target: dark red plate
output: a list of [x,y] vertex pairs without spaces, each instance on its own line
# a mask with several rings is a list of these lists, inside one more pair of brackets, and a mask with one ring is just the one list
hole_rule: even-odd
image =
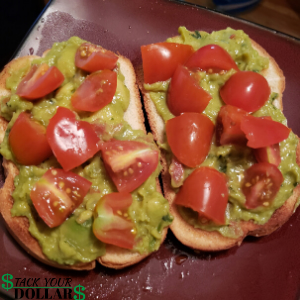
[[[10,273],[13,277],[12,282],[16,287],[16,278],[40,278],[39,287],[45,286],[45,278],[72,278],[71,288],[80,285],[85,287],[84,295],[76,293],[72,289],[72,297],[77,296],[77,299],[193,299],[217,300],[247,299],[251,300],[300,299],[300,209],[282,228],[269,236],[261,238],[247,238],[240,247],[217,253],[195,253],[180,244],[171,233],[159,251],[135,266],[119,271],[110,270],[98,265],[95,270],[88,272],[63,271],[44,265],[31,257],[16,243],[6,230],[1,218],[0,223],[0,290],[14,297],[14,289],[3,289],[10,286],[7,280]],[[55,42],[65,40],[75,35],[126,56],[131,59],[135,67],[141,63],[140,45],[161,41],[171,36],[177,35],[177,30],[180,25],[184,25],[190,30],[202,30],[210,32],[228,27],[244,30],[253,39],[265,48],[275,59],[284,72],[286,79],[286,89],[284,93],[284,112],[288,120],[289,125],[295,133],[300,134],[300,86],[299,81],[300,59],[300,42],[288,36],[274,32],[256,25],[194,6],[165,0],[71,0],[56,0],[51,3],[32,29],[18,52],[17,56],[32,54],[40,55]],[[22,299],[37,299],[37,294],[33,297],[32,291],[28,291]],[[49,297],[54,295],[54,289],[49,292]],[[42,298],[43,288],[39,296]]]

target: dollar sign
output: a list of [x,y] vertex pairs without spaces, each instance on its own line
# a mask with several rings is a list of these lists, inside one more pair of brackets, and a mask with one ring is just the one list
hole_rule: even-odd
[[7,273],[8,274],[4,274],[2,277],[2,281],[6,282],[7,284],[8,285],[2,284],[2,288],[3,288],[7,290],[12,289],[13,287],[13,283],[8,279],[12,279],[13,277],[12,275]]
[[[79,299],[77,300],[84,300],[85,298],[85,294],[81,292],[81,290],[84,291],[85,289],[85,287],[84,287],[79,284],[80,285],[75,286],[74,288],[74,292],[79,295],[77,297],[75,294],[74,298],[75,300]],[[83,298],[80,297],[82,296]]]

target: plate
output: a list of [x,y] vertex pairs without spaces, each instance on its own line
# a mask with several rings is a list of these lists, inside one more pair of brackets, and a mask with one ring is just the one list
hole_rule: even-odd
[[[1,292],[15,298],[15,289],[2,289],[8,286],[8,274],[12,274],[15,287],[16,278],[40,278],[37,283],[41,287],[45,286],[45,280],[51,278],[58,283],[69,278],[72,295],[78,299],[207,299],[252,299],[300,299],[300,241],[299,237],[300,221],[299,209],[284,226],[269,236],[261,238],[246,238],[242,245],[229,250],[215,253],[194,252],[180,244],[170,232],[159,251],[155,253],[137,265],[118,271],[107,269],[99,265],[93,271],[87,272],[63,271],[44,265],[30,256],[17,244],[6,230],[2,219],[0,219],[0,245],[1,249],[0,264]],[[300,93],[299,76],[300,62],[298,58],[300,53],[300,42],[286,35],[272,31],[257,25],[192,5],[164,0],[133,0],[129,1],[117,0],[75,0],[69,1],[57,0],[51,2],[37,21],[21,46],[16,56],[32,54],[40,55],[55,42],[65,40],[75,35],[128,57],[137,68],[141,63],[140,45],[161,41],[171,36],[177,35],[177,28],[182,25],[191,30],[202,30],[210,32],[230,27],[243,30],[253,39],[265,48],[275,59],[284,72],[286,79],[286,89],[284,93],[284,111],[289,125],[296,134],[300,135],[300,125],[299,118],[300,104],[299,97]],[[24,294],[24,299],[37,299],[37,288],[34,295],[32,290]],[[75,286],[81,293],[75,294]],[[49,289],[49,297],[55,293]],[[40,289],[40,296],[45,291]]]

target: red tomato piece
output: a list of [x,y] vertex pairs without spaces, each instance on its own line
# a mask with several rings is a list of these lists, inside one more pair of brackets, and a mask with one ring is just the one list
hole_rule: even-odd
[[46,135],[50,146],[55,156],[65,171],[68,171],[80,165],[92,157],[99,150],[98,145],[99,139],[90,123],[76,120],[75,113],[68,109],[63,107],[58,107],[56,114],[50,119]]
[[126,192],[119,193],[113,193],[105,195],[99,200],[95,208],[95,216],[93,226],[93,231],[95,236],[100,240],[105,243],[114,245],[122,248],[131,249],[133,248],[135,241],[135,229],[133,223],[128,216],[128,209],[132,203],[132,197],[130,193]]
[[218,73],[222,71],[227,71],[231,69],[238,71],[239,70],[235,62],[230,55],[226,50],[219,46],[214,44],[210,44],[202,47],[195,52],[188,60],[185,65],[191,69],[199,69],[203,71],[207,71],[211,73]]
[[278,143],[267,147],[255,149],[253,150],[255,157],[258,162],[267,162],[273,164],[278,167],[279,166],[281,161],[280,152],[280,148]]
[[30,118],[29,114],[22,112],[18,117],[11,129],[8,138],[10,147],[12,151],[17,162],[23,165],[37,165],[41,163],[53,154],[47,140],[46,135],[46,128],[41,124],[34,120]]
[[102,145],[102,155],[106,169],[117,188],[119,192],[131,192],[137,188],[148,179],[148,178],[157,168],[159,157],[158,149],[153,149],[151,146],[141,142],[133,141],[124,141],[112,140]]
[[218,115],[216,129],[216,138],[219,145],[233,144],[240,145],[246,145],[247,141],[245,134],[241,129],[241,124],[242,118],[248,114],[247,112],[234,106],[226,105],[221,107]]
[[183,184],[184,180],[184,170],[183,165],[175,158],[177,157],[173,157],[169,168],[169,172],[171,177],[171,182],[173,187],[179,187]]
[[91,187],[92,183],[86,179],[74,173],[65,171],[61,169],[49,169],[34,186],[30,194],[33,204],[39,215],[50,228],[56,227],[63,223],[66,219],[82,202]]
[[117,85],[117,73],[113,71],[109,70],[103,70],[90,74],[85,80],[78,88],[72,96],[71,101],[72,105],[76,110],[94,112],[100,110],[112,101],[116,91]]
[[149,45],[141,46],[143,64],[144,78],[144,82],[151,84],[159,81],[163,81],[167,80],[172,77],[178,65],[184,64],[194,51],[192,47],[188,45],[173,43],[164,42],[160,43],[152,44]]
[[247,140],[248,138],[247,146],[254,149],[259,148],[267,147],[280,142],[288,138],[291,129],[280,123],[269,119],[264,117],[255,117],[250,115],[246,116],[242,119],[241,125],[241,129],[246,135]]
[[79,68],[92,73],[103,69],[113,70],[116,66],[117,61],[119,57],[112,52],[101,47],[97,45],[88,43],[83,43],[77,50],[75,57],[75,65]]
[[55,90],[62,84],[64,80],[64,76],[57,67],[54,66],[50,67],[45,63],[38,66],[34,64],[31,68],[29,72],[19,84],[16,91],[16,94],[28,100],[35,100],[45,96],[51,92]]
[[242,186],[242,191],[246,197],[246,201],[245,205],[247,209],[253,209],[257,207],[262,206],[268,207],[271,203],[279,190],[282,183],[284,179],[279,169],[273,164],[265,162],[255,164],[246,170],[244,174],[244,180]]
[[220,95],[223,101],[227,104],[235,106],[244,110],[248,112],[254,112],[263,106],[268,99],[271,91],[269,85],[267,81],[263,76],[258,73],[250,71],[244,71],[233,74],[225,83],[220,90]]
[[183,114],[167,121],[166,126],[166,131],[168,143],[173,153],[181,163],[189,167],[194,168],[202,163],[205,159],[210,149],[214,128],[214,124],[206,115],[195,113],[183,113]]
[[190,72],[188,69],[181,65],[177,67],[177,68],[171,80],[168,92],[167,103],[168,107],[172,114],[176,116],[180,115],[181,113],[188,112],[202,113],[212,98],[212,96],[201,87],[195,77]]
[[185,181],[183,185],[180,189],[175,199],[174,203],[181,206],[188,207],[197,212],[198,212],[200,217],[204,217],[219,225],[225,224],[225,212],[228,201],[228,192],[226,176],[215,169],[208,167],[201,167],[191,173],[191,174]]

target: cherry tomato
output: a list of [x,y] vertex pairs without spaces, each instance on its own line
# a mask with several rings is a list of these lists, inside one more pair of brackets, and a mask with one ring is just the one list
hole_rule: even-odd
[[132,197],[130,193],[126,192],[122,192],[118,193],[113,193],[105,195],[99,200],[95,208],[95,216],[93,226],[93,231],[95,236],[100,240],[105,243],[114,245],[122,248],[131,249],[133,248],[135,240],[135,229],[133,223],[128,216],[128,209],[132,203]]
[[204,217],[212,221],[217,224],[225,224],[225,212],[228,201],[228,192],[226,176],[215,169],[208,167],[201,167],[193,171],[189,177],[185,180],[176,197],[174,203],[181,206],[188,207],[197,212],[198,212],[200,217]]
[[150,175],[156,170],[158,164],[159,156],[158,149],[155,149],[145,143],[134,141],[126,141],[112,140],[102,145],[102,155],[106,169],[117,188],[119,192],[130,192],[134,190],[147,180]]
[[21,112],[11,129],[8,138],[10,147],[12,151],[17,162],[23,165],[37,165],[41,163],[53,154],[47,140],[46,135],[46,128],[41,124],[30,118],[30,115],[24,112]]
[[39,215],[50,228],[56,227],[63,223],[66,219],[82,202],[85,196],[88,192],[92,184],[90,181],[74,173],[65,171],[61,169],[49,169],[34,186],[30,194],[31,199]]
[[55,156],[65,171],[68,171],[80,165],[93,156],[99,150],[98,145],[99,139],[90,123],[76,120],[75,113],[68,109],[63,107],[58,107],[56,114],[50,119],[46,134],[50,146]]
[[217,143],[221,145],[231,144],[242,145],[246,145],[247,141],[245,134],[241,129],[241,124],[242,118],[248,114],[247,112],[234,106],[229,105],[225,105],[221,107],[218,115],[216,129],[216,135]]
[[167,121],[166,126],[167,141],[173,153],[181,163],[189,167],[194,168],[199,165],[205,160],[210,148],[214,129],[214,125],[210,119],[206,115],[195,113],[183,113],[183,114]]
[[74,109],[81,111],[85,111],[94,112],[100,110],[112,101],[116,91],[117,85],[117,73],[113,71],[107,70],[103,70],[90,74],[74,93],[71,98],[71,102]]
[[141,47],[142,56],[143,64],[144,78],[144,82],[149,84],[154,83],[160,81],[164,81],[172,77],[176,69],[179,64],[184,64],[188,58],[194,51],[192,47],[188,45],[173,43],[164,42],[160,43],[152,44]]
[[219,46],[214,44],[210,44],[202,47],[195,52],[188,60],[185,65],[191,69],[199,69],[203,71],[207,71],[213,73],[218,73],[223,70],[227,71],[231,69],[238,71],[239,70],[235,62],[230,55],[226,50]]
[[175,158],[177,157],[173,157],[169,168],[169,172],[171,177],[171,183],[173,187],[179,187],[183,184],[184,180],[184,170],[183,165]]
[[64,79],[63,75],[58,68],[54,66],[50,67],[45,63],[38,66],[34,64],[31,68],[29,72],[19,84],[16,91],[16,94],[28,100],[35,100],[45,96],[59,87],[63,83]]
[[248,138],[247,146],[253,148],[260,148],[267,147],[280,142],[286,139],[289,135],[291,129],[280,123],[272,120],[268,118],[264,117],[245,116],[241,122],[241,129],[246,135],[247,140]]
[[223,101],[227,104],[235,106],[244,110],[248,112],[253,112],[257,110],[263,106],[268,99],[271,91],[268,82],[261,74],[250,71],[244,71],[242,72],[238,72],[232,75],[225,83],[220,90],[220,95]]
[[257,207],[262,206],[268,207],[277,194],[284,179],[279,169],[275,165],[265,162],[255,164],[246,170],[244,174],[244,180],[242,186],[242,191],[246,197],[246,201],[245,205],[247,209],[253,209]]
[[188,112],[202,113],[212,98],[212,96],[201,87],[196,79],[187,69],[181,65],[177,67],[177,68],[171,80],[168,92],[167,103],[168,107],[172,114],[176,116],[180,115],[181,113]]
[[267,162],[273,164],[278,167],[281,161],[280,152],[280,148],[278,143],[267,147],[262,148],[254,149],[253,150],[255,157],[258,162]]
[[91,73],[97,71],[106,69],[113,70],[116,66],[117,61],[119,57],[112,52],[108,50],[106,50],[100,46],[93,44],[87,43],[83,43],[77,50],[75,57],[75,65],[79,68]]

